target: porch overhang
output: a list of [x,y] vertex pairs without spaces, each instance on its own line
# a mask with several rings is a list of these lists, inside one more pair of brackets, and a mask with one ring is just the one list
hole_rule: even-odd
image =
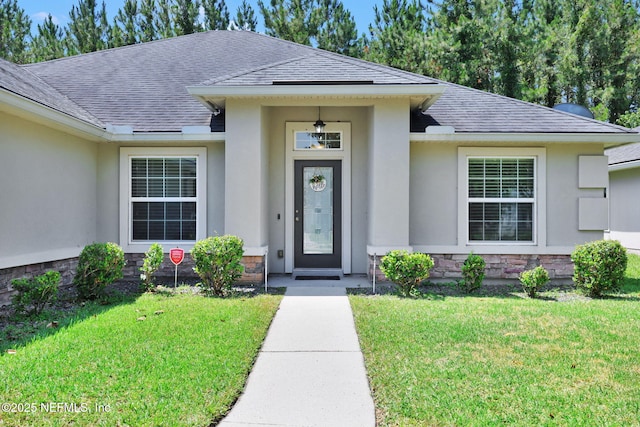
[[216,108],[224,109],[227,98],[248,98],[260,100],[262,105],[282,105],[284,101],[291,106],[309,105],[310,100],[319,101],[336,100],[349,101],[349,105],[369,105],[371,100],[389,98],[410,98],[411,109],[420,109],[424,111],[434,104],[446,89],[446,85],[438,84],[311,84],[293,84],[289,85],[276,84],[272,85],[253,85],[223,86],[219,85],[207,86],[191,86],[187,87],[188,92],[213,112]]

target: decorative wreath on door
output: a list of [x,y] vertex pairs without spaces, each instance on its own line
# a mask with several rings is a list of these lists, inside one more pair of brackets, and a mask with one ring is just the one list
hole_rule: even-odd
[[324,176],[320,174],[315,174],[310,178],[309,182],[310,186],[313,190],[317,192],[322,191],[326,188],[326,180]]

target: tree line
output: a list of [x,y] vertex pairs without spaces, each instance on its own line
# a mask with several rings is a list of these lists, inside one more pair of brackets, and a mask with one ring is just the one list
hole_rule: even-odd
[[551,107],[564,101],[588,106],[599,119],[629,126],[640,125],[636,112],[640,97],[640,0],[385,0],[374,7],[374,22],[370,23],[366,34],[359,34],[353,15],[340,0],[257,0],[257,9],[246,0],[231,14],[224,0],[126,0],[113,19],[108,19],[104,2],[98,4],[97,0],[78,0],[69,13],[69,23],[63,27],[55,23],[51,15],[31,32],[32,21],[16,0],[0,0],[0,56],[17,63],[34,62],[209,30],[223,29],[256,30],[259,14],[263,20],[265,33],[272,36],[442,79],[451,82]]

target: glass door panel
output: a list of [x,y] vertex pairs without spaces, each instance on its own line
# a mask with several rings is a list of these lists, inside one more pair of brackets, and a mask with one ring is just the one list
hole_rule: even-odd
[[303,249],[304,254],[333,254],[333,167],[304,167],[303,172],[303,183],[308,183],[303,188],[303,226],[304,230]]

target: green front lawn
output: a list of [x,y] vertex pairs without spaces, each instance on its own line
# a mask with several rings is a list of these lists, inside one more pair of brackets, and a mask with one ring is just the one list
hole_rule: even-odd
[[131,304],[121,305],[74,323],[53,334],[17,348],[15,354],[3,353],[0,358],[0,402],[5,404],[0,412],[0,425],[41,426],[91,425],[110,426],[182,425],[206,426],[226,413],[240,393],[282,296],[264,295],[245,298],[216,299],[190,295],[166,296],[146,293]]
[[550,292],[545,299],[530,299],[508,294],[492,297],[456,296],[404,299],[393,296],[351,296],[350,299],[376,405],[379,424],[383,426],[555,425],[570,426],[617,425],[640,426],[640,257],[631,256],[624,294],[595,301],[579,296],[557,298],[559,292]]

